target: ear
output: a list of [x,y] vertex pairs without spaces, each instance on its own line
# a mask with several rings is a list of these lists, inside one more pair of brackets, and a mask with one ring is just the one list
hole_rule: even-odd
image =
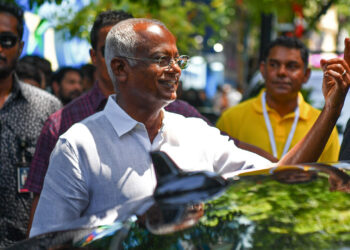
[[96,65],[96,51],[95,50],[91,48],[89,51],[90,57],[93,64]]
[[52,87],[51,85],[54,95],[57,96],[58,96],[60,86],[59,88],[59,85],[57,81],[53,81],[52,83]]
[[259,68],[260,70],[260,72],[264,79],[265,79],[265,70],[266,64],[263,60],[262,62],[261,60]]
[[112,71],[119,85],[120,82],[121,83],[126,82],[128,74],[128,70],[129,66],[124,59],[116,57],[112,59],[110,64],[111,68]]
[[307,83],[310,77],[311,73],[311,69],[309,68],[308,67],[305,71],[304,77],[304,81],[303,84]]

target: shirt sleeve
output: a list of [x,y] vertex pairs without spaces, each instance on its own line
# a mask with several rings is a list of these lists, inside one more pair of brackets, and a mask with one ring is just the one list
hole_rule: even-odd
[[44,185],[36,211],[30,233],[30,237],[41,234],[54,231],[62,227],[80,216],[89,203],[88,190],[83,171],[79,165],[79,161],[76,152],[71,145],[66,139],[59,139],[59,140],[51,156],[50,163],[45,180]]
[[230,140],[226,143],[220,143],[216,147],[219,151],[216,158],[215,156],[214,167],[215,171],[221,175],[225,178],[230,178],[244,172],[261,169],[266,169],[272,167],[273,163],[267,159],[259,155],[249,151],[241,149],[236,146],[232,140]]
[[[212,155],[213,159],[213,167],[215,172],[221,175],[226,178],[229,178],[237,175],[238,171],[242,172],[253,169],[259,169],[268,168],[272,166],[272,162],[267,159],[254,153],[239,148],[235,145],[234,141],[229,138],[229,136],[222,135],[219,129],[212,127],[208,126],[199,120],[196,120],[197,124],[193,122],[194,127],[197,132],[198,140],[202,145],[208,145],[208,148],[205,149],[208,155]],[[189,136],[189,137],[194,134],[193,130]],[[203,137],[203,141],[200,141],[200,137]],[[205,137],[201,136],[205,133]]]

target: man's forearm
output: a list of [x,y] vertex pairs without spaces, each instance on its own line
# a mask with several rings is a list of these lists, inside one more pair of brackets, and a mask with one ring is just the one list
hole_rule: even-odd
[[311,129],[303,139],[296,145],[279,161],[279,165],[302,163],[312,162],[317,161],[325,146],[340,115],[350,84],[350,75],[349,77],[350,68],[347,62],[350,62],[350,39],[345,39],[345,49],[344,54],[346,59],[336,58],[328,60],[321,59],[320,63],[324,72],[322,87],[323,94],[325,99],[325,105],[321,113]]
[[325,106],[318,118],[314,124],[305,137],[290,150],[278,163],[278,165],[294,164],[299,163],[313,162],[317,161],[323,150],[335,126],[340,114],[341,107],[331,107]]
[[240,148],[257,154],[271,161],[272,162],[278,162],[278,159],[274,157],[274,156],[260,148],[251,144],[246,143],[242,141],[238,141],[237,139],[237,142],[235,141],[236,146]]

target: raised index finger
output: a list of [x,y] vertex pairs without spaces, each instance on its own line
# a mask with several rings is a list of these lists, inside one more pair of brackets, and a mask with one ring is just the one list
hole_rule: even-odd
[[344,59],[349,66],[350,64],[350,38],[345,38],[344,42],[345,46],[344,55]]
[[[350,72],[350,68],[348,64],[344,59],[340,58],[334,58],[327,60],[323,60],[322,64],[321,64],[323,68],[323,71],[331,69],[334,70],[338,71],[338,73],[342,73],[345,69],[348,72]],[[350,57],[349,58],[350,60]]]

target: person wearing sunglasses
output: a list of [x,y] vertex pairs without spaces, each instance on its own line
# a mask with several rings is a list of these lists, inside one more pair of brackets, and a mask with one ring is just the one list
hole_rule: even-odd
[[26,230],[29,217],[29,210],[31,202],[31,194],[23,187],[28,171],[28,167],[33,155],[37,138],[45,121],[49,115],[59,109],[62,106],[59,100],[45,91],[25,83],[19,80],[15,72],[16,65],[22,51],[24,44],[22,40],[24,20],[22,10],[15,5],[7,2],[0,1],[0,248],[8,246],[14,242],[24,239],[26,235]]
[[[163,110],[167,105],[175,100],[181,71],[186,65],[186,57],[178,52],[174,35],[160,21],[141,18],[131,18],[118,23],[109,32],[106,39],[105,60],[116,94],[109,96],[105,109],[72,126],[65,134],[61,135],[52,153],[42,192],[35,214],[30,236],[34,236],[47,232],[86,226],[92,227],[104,223],[109,223],[118,218],[118,213],[110,214],[107,222],[105,211],[152,195],[156,184],[156,178],[149,151],[160,150],[168,154],[183,171],[205,170],[218,173],[226,178],[234,177],[238,172],[275,166],[268,160],[256,154],[237,148],[232,140],[220,134],[220,131],[197,118],[189,118]],[[325,69],[324,90],[326,105],[314,126],[306,137],[279,161],[277,165],[316,161],[323,149],[339,115],[350,84],[350,78],[348,74],[349,66],[343,58],[321,62]],[[345,58],[350,62],[350,38],[346,44]]]

